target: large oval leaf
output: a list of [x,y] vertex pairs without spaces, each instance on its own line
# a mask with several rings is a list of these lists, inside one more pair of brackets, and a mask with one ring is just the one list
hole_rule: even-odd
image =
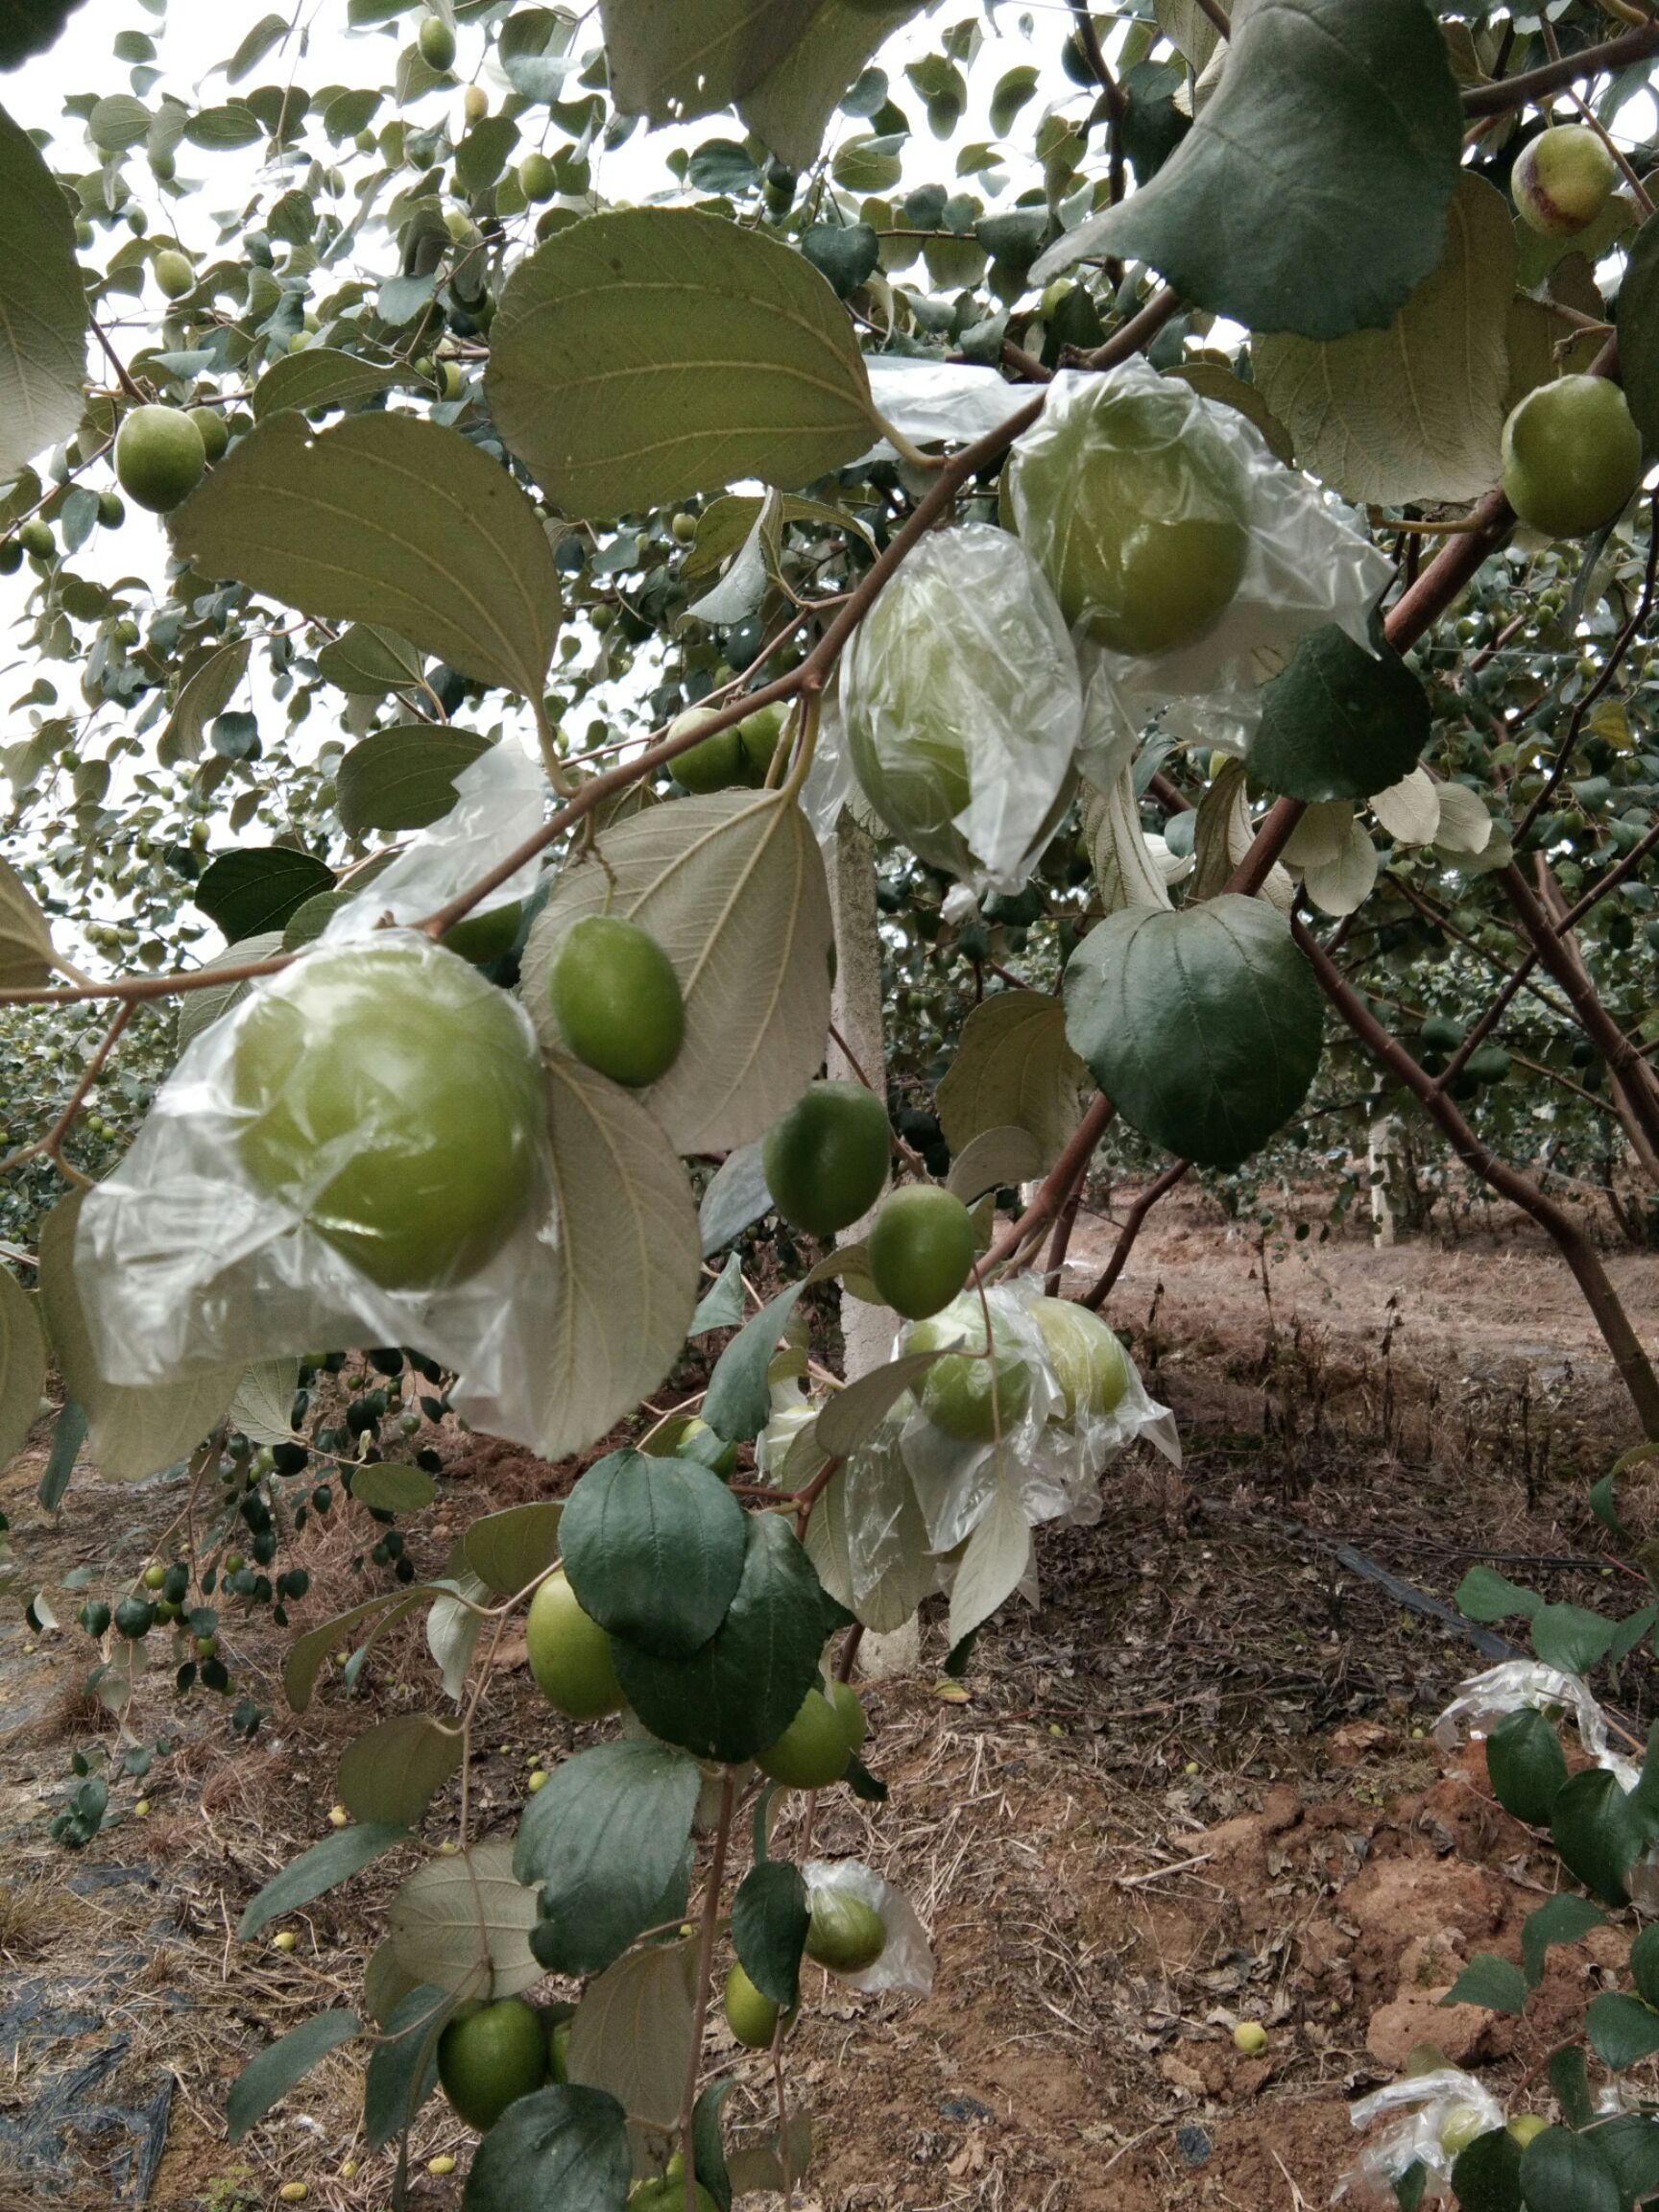
[[600,12],[612,91],[619,111],[644,115],[655,125],[729,109],[782,59],[805,32],[822,0],[701,0],[689,7],[682,0],[601,0]]
[[68,201],[29,135],[0,108],[0,483],[9,482],[28,461],[73,434],[82,417],[88,314]]
[[272,416],[233,448],[170,520],[175,546],[204,575],[235,579],[316,617],[385,626],[469,676],[530,696],[538,694],[559,629],[561,597],[552,554],[535,508],[505,469],[454,430],[406,416],[366,413],[320,433],[286,409]]
[[586,1448],[660,1384],[682,1349],[697,1295],[700,1256],[695,1208],[684,1169],[655,1118],[627,1092],[573,1060],[554,1054],[547,1065],[550,1151],[559,1219],[558,1286],[552,1332],[542,1350],[538,1442],[543,1455],[553,1460]]
[[605,1629],[663,1657],[688,1657],[715,1633],[737,1589],[745,1559],[746,1517],[719,1476],[694,1462],[625,1450],[609,1455],[583,1474],[565,1506],[560,1533],[565,1570],[584,1610]]
[[753,477],[789,491],[854,459],[871,444],[874,414],[866,373],[847,313],[827,282],[799,253],[757,233],[689,209],[645,208],[602,213],[559,232],[518,267],[504,292],[493,327],[487,392],[499,433],[557,503],[571,516],[601,518]]
[[1385,644],[1372,654],[1333,624],[1304,637],[1288,666],[1262,690],[1262,718],[1251,741],[1248,759],[1251,775],[1270,789],[1311,803],[1362,798],[1390,788],[1414,769],[1431,733],[1431,710],[1422,683],[1403,659]]
[[1323,1000],[1310,966],[1294,945],[1287,921],[1261,901],[1229,894],[1169,914],[1129,909],[1110,917],[1090,933],[1068,966],[1065,990],[1069,1037],[1121,1117],[1153,1142],[1202,1165],[1236,1166],[1278,1129],[1302,1102],[1319,1060]]
[[0,1469],[6,1465],[20,1448],[38,1414],[46,1361],[45,1342],[35,1301],[8,1271],[0,1268]]
[[377,731],[351,748],[340,763],[336,777],[336,805],[343,830],[359,838],[369,830],[397,832],[423,828],[446,815],[456,804],[455,778],[490,747],[491,740],[472,731],[431,724],[412,724]]
[[460,1729],[445,1726],[427,1714],[397,1715],[357,1737],[340,1757],[337,1784],[340,1800],[356,1820],[414,1827],[421,1821],[433,1795],[459,1767],[465,1746]]
[[13,868],[0,859],[0,988],[29,988],[46,982],[56,959],[46,917]]
[[1461,153],[1462,110],[1444,38],[1431,10],[1411,0],[1242,0],[1232,12],[1234,36],[1221,83],[1181,146],[1144,187],[1070,231],[1034,264],[1029,280],[1038,285],[1079,259],[1103,255],[1144,258],[1190,301],[1262,331],[1290,330],[1317,340],[1384,325],[1440,259]]
[[613,2094],[633,2118],[663,2129],[675,2124],[693,2032],[693,1945],[685,1943],[641,1949],[617,1961],[589,1986],[572,2020],[568,2055],[569,2080]]
[[388,1917],[395,1955],[407,1971],[420,1973],[422,1981],[457,1994],[487,1994],[496,1999],[518,1993],[541,1978],[542,1971],[529,1949],[529,1934],[537,1919],[536,1899],[513,1875],[511,1845],[500,1841],[478,1844],[454,1857],[436,1859],[413,1874],[392,1901]]
[[354,354],[324,347],[312,347],[280,358],[256,381],[250,402],[256,421],[283,409],[305,409],[339,405],[349,400],[419,381],[407,366],[380,364]]
[[1007,990],[991,995],[970,1012],[963,1027],[954,1059],[937,1090],[937,1109],[948,1145],[959,1156],[977,1136],[998,1128],[1022,1127],[1038,1142],[1043,1170],[1054,1164],[1076,1127],[1086,1071],[1067,1039],[1064,1008],[1058,998],[1033,990]]
[[632,2173],[625,2108],[609,2093],[571,2084],[555,2084],[515,2101],[480,2145],[471,2165],[463,2200],[464,2212],[614,2212],[626,2197]]
[[310,899],[334,887],[334,872],[315,855],[284,846],[241,848],[225,854],[209,865],[194,888],[194,902],[210,916],[229,944],[278,929]]
[[584,863],[565,871],[531,931],[522,965],[524,1002],[547,1045],[564,1048],[547,992],[552,964],[566,929],[587,914],[606,912],[632,920],[654,935],[674,966],[685,1003],[685,1037],[679,1058],[645,1096],[677,1150],[685,1153],[730,1149],[761,1136],[817,1074],[829,1025],[832,927],[822,852],[798,805],[779,793],[721,793],[648,809],[614,826]]

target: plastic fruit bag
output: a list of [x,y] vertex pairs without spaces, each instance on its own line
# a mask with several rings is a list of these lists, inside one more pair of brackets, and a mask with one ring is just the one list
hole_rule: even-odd
[[931,1994],[934,1975],[933,1950],[909,1900],[859,1860],[809,1860],[803,1868],[809,1908],[815,1897],[823,1893],[850,1895],[878,1912],[887,1930],[886,1945],[873,1964],[861,1971],[839,1973],[835,1978],[865,1993],[896,1992],[925,1999]]
[[102,1371],[115,1383],[153,1384],[321,1345],[408,1344],[458,1371],[457,1408],[476,1426],[534,1447],[539,1385],[558,1308],[557,1238],[540,1055],[524,1011],[462,959],[416,932],[383,930],[313,947],[191,1041],[118,1168],[84,1200],[76,1243],[76,1280]]
[[1363,2149],[1358,2168],[1338,2181],[1334,2195],[1339,2199],[1358,2180],[1383,2202],[1393,2203],[1392,2182],[1420,2162],[1433,2186],[1443,2191],[1449,2183],[1457,2147],[1504,2124],[1503,2108],[1480,2080],[1455,2068],[1448,2067],[1395,2081],[1353,2104],[1349,2114],[1355,2128],[1367,2128],[1378,2119],[1390,2115],[1392,2124]]
[[1075,654],[1055,599],[1028,553],[1007,532],[973,522],[932,534],[917,546],[878,598],[848,649],[840,690],[847,758],[867,802],[889,830],[923,859],[982,889],[1019,890],[1062,819],[1071,795],[1074,755],[1082,722],[1082,688]]

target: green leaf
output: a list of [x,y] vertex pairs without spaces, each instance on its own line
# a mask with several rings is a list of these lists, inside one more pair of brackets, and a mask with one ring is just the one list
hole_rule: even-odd
[[824,1457],[845,1458],[874,1439],[903,1394],[932,1365],[938,1354],[931,1352],[910,1355],[865,1373],[831,1397],[817,1417],[816,1438]]
[[1628,2112],[1599,2119],[1594,2129],[1594,2141],[1616,2175],[1623,2202],[1645,2204],[1659,2192],[1659,2119],[1649,2113]]
[[[1290,330],[1320,341],[1384,325],[1441,259],[1461,149],[1462,108],[1440,27],[1418,0],[1259,0],[1236,29],[1222,80],[1177,152],[1141,191],[1081,223],[1038,261],[1030,276],[1038,285],[1080,258],[1107,255],[1149,261],[1187,300],[1260,331]],[[1290,189],[1289,180],[1319,179],[1317,192]]]
[[602,2091],[571,2084],[555,2084],[515,2101],[484,2139],[474,2156],[463,2198],[464,2212],[618,2212],[628,2194],[631,2171],[626,2112],[614,2098]]
[[184,1458],[220,1423],[241,1377],[240,1368],[225,1368],[180,1382],[134,1387],[105,1381],[84,1316],[75,1274],[77,1226],[85,1193],[77,1190],[59,1202],[40,1228],[38,1240],[40,1313],[55,1359],[70,1396],[84,1409],[88,1425],[88,1455],[108,1481],[138,1481]]
[[735,2076],[724,2075],[709,2082],[698,2095],[693,2113],[693,2156],[696,2181],[713,2198],[717,2212],[731,2212],[733,2189],[726,2162],[721,2118],[722,2107],[735,2082]]
[[1464,173],[1452,201],[1445,252],[1436,269],[1415,288],[1385,331],[1359,330],[1324,345],[1291,335],[1261,339],[1251,352],[1262,398],[1290,433],[1299,462],[1351,501],[1392,506],[1414,501],[1462,501],[1481,494],[1497,478],[1509,368],[1505,317],[1515,287],[1515,231],[1508,201],[1482,179]]
[[1613,1774],[1597,1768],[1573,1775],[1556,1795],[1551,1811],[1551,1834],[1557,1849],[1571,1873],[1610,1905],[1623,1906],[1628,1901],[1624,1879],[1646,1838],[1639,1815]]
[[242,39],[225,71],[227,82],[233,84],[249,74],[284,36],[288,29],[288,19],[281,14],[272,13],[261,18]]
[[1427,694],[1413,670],[1386,644],[1375,656],[1333,625],[1303,638],[1289,665],[1262,689],[1262,719],[1249,746],[1249,774],[1272,790],[1312,803],[1364,798],[1398,781],[1415,766],[1431,733],[1431,713]]
[[1499,1802],[1512,1815],[1533,1826],[1548,1827],[1554,1799],[1568,1773],[1565,1755],[1552,1723],[1539,1711],[1523,1707],[1503,1717],[1490,1731],[1486,1746],[1488,1775]]
[[658,1457],[629,1449],[609,1455],[583,1474],[566,1503],[561,1530],[565,1568],[583,1609],[610,1633],[661,1658],[688,1658],[715,1634],[738,1587],[745,1560],[747,1518],[720,1477],[692,1461]]
[[283,1670],[284,1693],[292,1709],[299,1714],[307,1708],[322,1664],[340,1644],[344,1633],[370,1617],[377,1617],[375,1634],[411,1611],[424,1599],[443,1594],[440,1585],[414,1585],[400,1591],[381,1594],[325,1622],[296,1640]]
[[436,1497],[437,1485],[433,1475],[408,1462],[381,1461],[359,1466],[353,1475],[352,1500],[368,1509],[397,1513],[410,1513],[423,1509]]
[[260,2051],[241,2071],[226,2098],[227,2137],[233,2145],[328,2054],[363,2032],[357,2013],[347,2009],[331,2009],[314,2015]]
[[437,2083],[436,2051],[441,2034],[459,2000],[454,1994],[434,1984],[421,1983],[401,1999],[385,2027],[384,2038],[372,2048],[365,2082],[363,2122],[367,2151],[373,2153],[405,2130]]
[[704,1405],[704,1418],[717,1434],[731,1441],[757,1436],[771,1415],[768,1372],[773,1354],[805,1284],[795,1284],[759,1310],[728,1344],[713,1368]]
[[1569,1604],[1546,1604],[1532,1614],[1529,1625],[1534,1653],[1541,1661],[1567,1673],[1585,1674],[1606,1656],[1615,1632],[1613,1623],[1585,1609]]
[[265,134],[258,117],[251,107],[238,102],[201,110],[187,121],[182,135],[195,145],[209,150],[229,150],[252,145]]
[[1648,217],[1632,243],[1619,293],[1616,314],[1620,351],[1620,375],[1629,406],[1649,455],[1659,448],[1659,217]]
[[1152,1142],[1202,1165],[1236,1166],[1269,1138],[1301,1105],[1320,1058],[1324,1003],[1310,969],[1292,940],[1288,923],[1262,901],[1227,894],[1173,913],[1131,908],[1110,916],[1091,932],[1070,961],[1065,979],[1068,1037],[1123,1119]]
[[420,1823],[433,1795],[459,1767],[465,1746],[460,1732],[424,1714],[411,1714],[393,1717],[355,1739],[340,1757],[337,1781],[338,1797],[356,1821],[414,1828]]
[[88,135],[101,153],[116,154],[143,141],[151,128],[154,118],[142,101],[130,94],[119,94],[97,100],[87,119]]
[[449,812],[456,803],[455,779],[489,748],[492,741],[473,732],[429,724],[402,725],[375,732],[351,749],[342,759],[336,777],[336,808],[344,830],[358,838],[370,830],[397,832],[424,828]]
[[564,1506],[562,1502],[538,1500],[484,1516],[470,1524],[462,1542],[468,1564],[490,1590],[502,1595],[517,1595],[553,1565],[559,1555],[559,1534]]
[[[715,1330],[739,1327],[744,1317],[746,1301],[740,1255],[733,1252],[719,1276],[700,1299],[693,1313],[688,1333],[693,1337]],[[700,1207],[699,1226],[703,1229],[703,1212]]]
[[550,1461],[586,1449],[661,1384],[682,1352],[698,1287],[699,1244],[694,1205],[684,1168],[658,1120],[635,1095],[560,1052],[546,1055],[550,1154],[560,1230],[558,1291],[550,1334],[541,1347],[538,1450]]
[[46,1365],[46,1347],[36,1302],[7,1270],[0,1269],[0,1469],[7,1465],[20,1448],[38,1416]]
[[516,268],[494,318],[486,389],[500,435],[562,509],[574,517],[604,518],[752,477],[791,491],[857,457],[870,444],[874,415],[866,373],[851,324],[830,285],[796,252],[768,237],[693,210],[657,207],[599,213],[558,233]]
[[880,241],[875,229],[868,224],[821,223],[810,226],[801,238],[801,252],[825,276],[840,299],[848,299],[872,276],[879,260]]
[[1628,1965],[1638,1992],[1648,2005],[1659,2003],[1659,1924],[1649,1923],[1639,1931],[1632,1944]]
[[1525,2149],[1521,2162],[1522,2195],[1528,2212],[1623,2212],[1616,2171],[1590,2134],[1575,2133],[1567,2128],[1551,2127],[1534,2138]]
[[529,1936],[537,1918],[535,1893],[519,1885],[513,1872],[511,1847],[502,1840],[476,1844],[458,1855],[431,1860],[405,1882],[389,1907],[388,1923],[396,1956],[405,1968],[459,1995],[486,1992],[496,1999],[518,1993],[541,1979],[542,1970],[530,1950]]
[[1573,2043],[1561,2047],[1551,2054],[1546,2068],[1548,2079],[1569,2127],[1578,2128],[1589,2126],[1596,2115],[1588,2087],[1583,2045]]
[[[466,195],[480,195],[499,179],[519,139],[518,125],[504,113],[489,116],[469,131],[454,151],[455,177]],[[482,264],[475,259],[470,266],[477,273]]]
[[1521,2182],[1522,2148],[1503,2127],[1483,2133],[1460,2152],[1453,2164],[1452,2178],[1459,2212],[1522,2212]]
[[1044,1151],[1037,1139],[1018,1125],[985,1130],[967,1143],[951,1164],[946,1187],[970,1207],[990,1190],[1018,1184],[1043,1172]]
[[707,1260],[729,1244],[748,1227],[771,1210],[772,1200],[766,1183],[759,1141],[734,1148],[706,1187],[699,1207],[699,1227],[703,1257]]
[[1467,1571],[1458,1587],[1455,1598],[1458,1608],[1467,1618],[1483,1623],[1491,1622],[1521,1613],[1530,1619],[1543,1609],[1544,1600],[1535,1593],[1517,1585],[1491,1568],[1479,1564]]
[[376,696],[420,683],[422,671],[422,657],[394,633],[365,624],[352,624],[340,637],[317,654],[318,672],[328,682],[349,692]]
[[1036,1140],[1042,1171],[1053,1166],[1076,1128],[1087,1071],[1067,1039],[1065,1009],[1060,999],[1044,993],[1012,989],[992,994],[968,1014],[952,1062],[938,1088],[936,1103],[946,1142],[958,1157],[980,1134],[1010,1126],[1023,1128]]
[[[249,995],[251,983],[245,981],[193,991],[181,997],[177,1015],[177,1044],[180,1051]],[[230,945],[203,964],[204,970],[252,964],[272,957],[283,950],[281,932],[268,931]]]
[[776,1741],[792,1719],[817,1677],[819,1656],[832,1618],[812,1564],[786,1521],[768,1513],[746,1516],[747,1544],[741,1580],[721,1626],[704,1647],[688,1659],[663,1659],[613,1639],[612,1657],[624,1694],[648,1729],[702,1758],[732,1762],[748,1759]]
[[49,926],[42,911],[11,865],[0,859],[0,988],[26,988],[46,982],[55,959]]
[[0,108],[0,271],[4,272],[6,313],[0,320],[0,483],[9,482],[27,462],[73,434],[81,418],[85,378],[86,301],[76,255],[73,219],[65,196],[30,136]]
[[1523,1924],[1522,1938],[1525,1976],[1528,1989],[1536,1986],[1543,1976],[1548,1949],[1553,1944],[1578,1940],[1590,1928],[1604,1924],[1604,1916],[1593,1904],[1574,1893],[1562,1891],[1530,1913]]
[[322,619],[384,625],[469,676],[532,697],[539,693],[560,623],[560,592],[550,546],[535,509],[506,470],[456,431],[416,418],[382,413],[359,415],[320,432],[287,410],[274,414],[235,445],[170,520],[175,547],[205,576],[231,578]]
[[407,1829],[392,1823],[369,1823],[337,1830],[280,1869],[246,1907],[236,1930],[241,1940],[250,1940],[268,1924],[318,1897],[353,1875],[396,1844],[408,1840]]
[[633,1738],[586,1750],[561,1763],[524,1808],[514,1850],[514,1869],[522,1884],[541,1887],[541,1919],[535,1937],[538,1959],[549,1970],[585,1978],[609,1966],[660,1913],[659,1909],[685,1858],[702,1787],[701,1770],[693,1761],[659,1743]]
[[765,77],[801,38],[820,0],[704,0],[689,9],[682,0],[601,0],[600,12],[613,95],[619,112],[644,115],[655,125],[726,110]]
[[921,1510],[898,1443],[890,1431],[885,1437],[863,1449],[832,1476],[818,1499],[806,1529],[805,1545],[827,1592],[869,1629],[887,1634],[911,1618],[933,1584],[935,1572]]
[[1659,2050],[1659,2012],[1638,1997],[1616,1991],[1602,1991],[1591,1999],[1586,2012],[1586,2027],[1592,2048],[1610,2071],[1621,2072]]
[[1643,1607],[1625,1617],[1615,1625],[1606,1655],[1613,1664],[1621,1663],[1659,1623],[1659,1604]]
[[1398,2212],[1418,2212],[1426,2192],[1428,2172],[1421,2159],[1413,2159],[1410,2165],[1401,2174],[1394,2176],[1391,2186]]
[[205,869],[191,894],[196,904],[210,917],[229,943],[281,927],[306,900],[334,887],[334,873],[321,858],[287,846],[242,847],[220,856]]
[[87,1418],[82,1407],[71,1397],[64,1404],[54,1426],[49,1455],[36,1492],[37,1501],[46,1512],[57,1512],[69,1484],[80,1452],[87,1433]]
[[284,409],[302,410],[339,406],[349,400],[420,381],[406,365],[375,363],[356,354],[323,347],[310,347],[280,358],[256,381],[250,400],[256,423]]
[[[688,1943],[648,1946],[620,1959],[588,1986],[572,2021],[568,2054],[569,2080],[611,2093],[632,2119],[664,2129],[674,2126],[692,2042],[693,1947]],[[534,2212],[548,2212],[548,2200],[541,2200]]]
[[765,1997],[788,2010],[799,1998],[799,1968],[810,1919],[805,1881],[799,1867],[791,1862],[767,1859],[752,1866],[733,1895],[732,1927],[733,1946],[745,1973]]
[[1521,1967],[1492,1953],[1477,1952],[1441,2002],[1445,2005],[1469,2004],[1503,2012],[1521,2013],[1525,2008],[1527,1986]]
[[828,124],[839,102],[892,33],[919,12],[926,0],[822,0],[805,31],[765,78],[738,101],[744,122],[791,168],[805,170],[817,158]]
[[1002,1455],[998,1455],[989,1504],[975,1523],[965,1547],[950,1592],[948,1635],[952,1649],[962,1644],[1012,1596],[1032,1567],[1033,1547],[1031,1530]]

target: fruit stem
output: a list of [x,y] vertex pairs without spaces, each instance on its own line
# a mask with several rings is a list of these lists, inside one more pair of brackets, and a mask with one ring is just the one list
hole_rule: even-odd
[[720,1806],[706,1893],[703,1900],[692,2030],[677,2129],[681,2142],[685,2172],[685,2212],[697,2212],[697,2177],[695,2170],[694,2112],[725,1869],[736,1799],[736,1775],[729,1766],[724,1771]]

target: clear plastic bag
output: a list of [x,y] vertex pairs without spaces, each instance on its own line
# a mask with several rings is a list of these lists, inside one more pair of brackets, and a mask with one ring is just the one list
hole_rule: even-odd
[[1132,734],[1162,711],[1165,727],[1187,741],[1241,753],[1260,717],[1260,689],[1285,667],[1302,637],[1333,623],[1368,647],[1370,613],[1392,578],[1392,566],[1334,497],[1278,459],[1243,414],[1136,360],[1100,374],[1063,371],[1053,379],[1042,418],[1015,442],[1005,474],[1007,507],[1021,537],[1051,577],[1065,559],[1073,515],[1064,499],[1051,497],[1056,465],[1071,452],[1086,416],[1107,421],[1116,396],[1155,395],[1169,416],[1172,438],[1196,433],[1228,457],[1240,489],[1248,543],[1240,580],[1213,620],[1190,641],[1137,657],[1087,639],[1078,649],[1086,679],[1100,693],[1094,706],[1098,735],[1104,720],[1116,719]]
[[[119,1167],[84,1198],[76,1243],[76,1279],[102,1372],[115,1383],[153,1384],[320,1345],[405,1344],[459,1372],[456,1407],[473,1425],[535,1448],[539,1383],[558,1309],[557,1227],[535,1034],[517,1002],[421,934],[398,930],[312,948],[190,1043]],[[468,1046],[433,1078],[431,1053],[408,1055],[431,1037],[419,1023],[459,1018],[467,1022]],[[408,993],[419,1010],[416,1024],[392,1022],[373,1052],[354,1057],[342,1042]],[[412,1124],[406,1107],[419,1084],[421,1111]]]
[[[879,415],[912,444],[969,443],[988,434],[1030,403],[1033,390],[1008,382],[995,368],[913,356],[866,356],[873,398]],[[883,439],[863,459],[892,458],[895,448]]]
[[1489,1734],[1495,1722],[1522,1708],[1553,1709],[1572,1717],[1585,1753],[1600,1767],[1615,1774],[1625,1791],[1634,1788],[1641,1767],[1612,1748],[1606,1716],[1584,1680],[1534,1660],[1504,1661],[1461,1684],[1458,1693],[1434,1723],[1433,1738],[1443,1749],[1455,1749],[1463,1740],[1479,1740]]
[[[325,942],[337,943],[362,937],[389,915],[395,923],[413,924],[437,911],[494,866],[541,826],[548,787],[543,768],[515,744],[503,740],[480,755],[455,778],[456,803],[445,816],[417,834],[357,897],[339,908],[323,933]],[[478,916],[527,898],[538,881],[539,862],[531,861],[480,901],[470,913]]]
[[972,523],[929,535],[912,553],[871,608],[847,653],[840,694],[847,757],[864,797],[889,830],[925,860],[982,889],[1019,890],[1063,817],[1073,788],[1073,759],[1082,723],[1082,686],[1075,654],[1058,605],[1030,555],[1008,534],[989,524]]
[[1503,2107],[1480,2080],[1457,2068],[1448,2067],[1395,2081],[1355,2104],[1349,2113],[1354,2128],[1364,2130],[1380,2118],[1390,2117],[1392,2124],[1363,2149],[1357,2168],[1338,2182],[1334,2196],[1340,2199],[1357,2180],[1381,2201],[1393,2203],[1392,2182],[1421,2162],[1434,2190],[1443,2193],[1448,2186],[1455,2153],[1446,2149],[1440,2137],[1449,2121],[1456,2120],[1458,2135],[1467,2140],[1504,2125]]
[[861,1972],[837,1974],[835,1978],[865,1993],[894,1992],[925,1999],[932,1993],[935,1958],[920,1919],[905,1896],[859,1860],[831,1861],[809,1860],[803,1868],[809,1907],[816,1894],[830,1892],[851,1896],[871,1907],[883,1920],[888,1938],[879,1959]]

